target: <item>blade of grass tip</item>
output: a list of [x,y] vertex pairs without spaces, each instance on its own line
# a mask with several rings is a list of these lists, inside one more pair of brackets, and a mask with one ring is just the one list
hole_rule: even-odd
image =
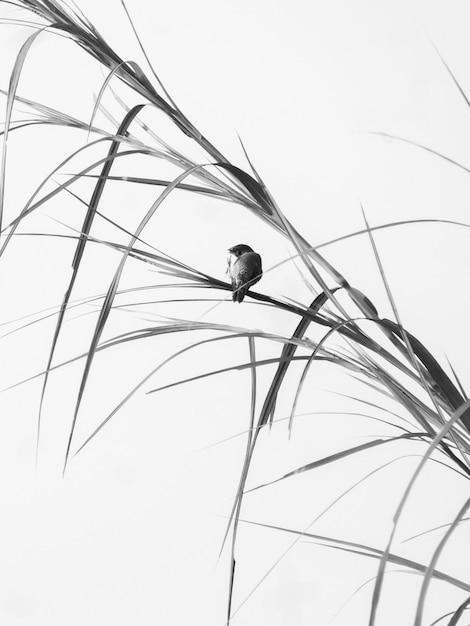
[[5,121],[5,127],[2,148],[2,154],[0,168],[0,232],[2,228],[3,216],[4,194],[6,170],[7,148],[8,134],[15,96],[23,66],[29,51],[32,45],[40,34],[48,27],[45,27],[30,36],[22,46],[18,54],[10,76],[10,80],[6,106]]
[[[384,269],[375,241],[374,236],[370,228],[363,205],[360,202],[361,211],[374,255],[381,277],[384,286],[387,294],[387,297],[392,308],[396,321],[400,328],[403,328],[398,310],[393,297],[390,286],[386,277]],[[409,351],[409,355],[416,368],[416,365],[413,359],[413,353],[410,346],[408,345],[405,334],[403,339]]]
[[89,138],[91,131],[93,127],[93,123],[98,110],[105,91],[112,78],[118,71],[122,66],[128,64],[133,63],[124,61],[118,65],[111,70],[108,74],[102,86],[101,87],[95,102],[91,117],[88,126],[88,130],[86,143],[88,143]]
[[[96,210],[102,195],[106,183],[106,179],[114,162],[112,158],[118,151],[120,142],[113,140],[108,153],[109,160],[104,164],[101,176],[96,185],[90,203],[89,208],[82,227],[83,239],[77,247],[73,261],[71,266],[75,269],[80,263],[86,243],[86,236],[90,231]],[[137,105],[130,110],[126,115],[117,131],[117,136],[123,136],[134,119],[146,105]]]
[[125,4],[124,0],[120,0],[127,17],[135,36],[142,53],[151,71],[160,87],[167,98],[174,108],[179,112],[179,109],[164,86],[162,82],[155,71],[153,66],[146,52],[141,40],[135,27],[132,19],[126,5]]
[[[450,523],[446,523],[422,532],[407,538],[407,539],[401,541],[402,544],[406,543],[413,540],[427,535],[443,529],[448,527],[452,524]],[[460,520],[460,522],[465,522],[470,520],[470,517],[465,517]]]
[[239,134],[237,133],[238,138],[242,147],[245,157],[262,190],[268,201],[270,205],[276,208],[275,202],[269,191],[261,177],[255,168],[249,156],[241,138]]
[[[84,221],[81,232],[72,263],[72,275],[61,305],[52,341],[46,368],[46,372],[42,386],[39,404],[36,441],[36,467],[38,462],[39,448],[41,429],[42,410],[51,367],[64,319],[79,270],[80,264],[90,231],[97,207],[101,198],[106,180],[100,180],[96,183]],[[102,171],[103,176],[108,175],[118,149],[121,142],[113,139],[108,152],[108,160],[104,164]],[[118,130],[117,135],[124,135],[128,127],[144,105],[138,105],[131,110],[125,117]],[[105,299],[106,304],[108,301],[108,294]],[[100,317],[98,324],[102,321]]]
[[464,100],[466,104],[470,107],[470,102],[464,91],[462,87],[458,81],[436,46],[432,40],[428,37],[430,43],[434,49],[440,60],[444,66],[454,83]]
[[448,358],[447,357],[447,362],[449,366],[456,381],[457,385],[464,400],[468,400],[468,397],[460,380],[452,364]]
[[428,449],[422,458],[407,486],[399,504],[393,517],[393,523],[387,544],[380,562],[378,570],[372,598],[369,622],[369,626],[375,626],[377,610],[380,598],[387,559],[401,515],[413,487],[425,464],[442,440],[452,427],[464,414],[470,415],[470,401],[467,401],[455,411],[452,417],[442,428],[430,444]]
[[[98,319],[91,342],[82,377],[78,394],[71,426],[69,433],[64,461],[63,474],[65,474],[77,418],[89,374],[98,344],[107,321],[125,264],[129,255],[129,250],[125,250],[123,255],[109,288]],[[129,243],[128,248],[132,248],[134,244],[155,212],[166,198],[177,186],[181,182],[194,171],[207,165],[201,164],[192,167],[185,171],[176,178],[171,185],[164,190],[150,208],[147,213],[141,221]],[[139,105],[138,109],[143,108]]]
[[442,159],[447,162],[459,168],[468,173],[470,173],[470,169],[466,167],[460,163],[449,157],[425,145],[415,141],[399,136],[378,131],[359,131],[360,134],[364,134],[376,136],[383,137],[401,142],[416,147]]
[[[253,336],[248,337],[251,368],[251,398],[250,421],[248,432],[244,464],[242,472],[242,476],[247,476],[251,457],[253,429],[255,417],[256,405],[256,391],[257,383],[256,368],[257,370],[256,359],[255,340]],[[244,483],[241,482],[236,498],[236,509],[233,520],[233,527],[231,553],[231,561],[229,585],[227,613],[227,626],[230,624],[236,563],[235,553],[237,534],[243,497]]]
[[424,605],[426,597],[434,570],[438,560],[447,542],[462,518],[470,506],[470,498],[468,498],[456,516],[435,550],[430,561],[424,577],[418,601],[415,618],[414,626],[421,626],[423,617]]

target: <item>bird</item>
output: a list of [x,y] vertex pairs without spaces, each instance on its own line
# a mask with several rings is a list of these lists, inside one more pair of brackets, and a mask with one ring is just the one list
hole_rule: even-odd
[[227,272],[231,279],[233,293],[232,298],[233,302],[242,302],[249,288],[260,280],[262,276],[262,263],[260,255],[254,251],[251,247],[245,244],[238,244],[228,249],[229,256],[227,260],[228,264]]

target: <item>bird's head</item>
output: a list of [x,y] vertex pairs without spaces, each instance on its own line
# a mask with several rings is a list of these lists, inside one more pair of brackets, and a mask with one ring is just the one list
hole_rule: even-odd
[[229,248],[228,252],[232,254],[237,257],[238,257],[245,253],[249,252],[253,252],[253,250],[250,246],[243,244],[239,244]]

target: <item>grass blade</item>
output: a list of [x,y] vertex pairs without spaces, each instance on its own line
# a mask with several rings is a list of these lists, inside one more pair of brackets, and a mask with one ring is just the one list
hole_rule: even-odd
[[8,135],[15,96],[23,66],[30,49],[38,36],[42,33],[44,29],[30,35],[22,46],[18,54],[10,77],[10,81],[7,99],[5,118],[5,127],[2,148],[2,154],[0,166],[0,230],[1,232],[3,221],[3,215],[4,193],[6,168],[7,148]]

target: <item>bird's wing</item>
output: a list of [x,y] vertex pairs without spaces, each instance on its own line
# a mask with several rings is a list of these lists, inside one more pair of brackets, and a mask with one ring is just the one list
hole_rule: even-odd
[[260,255],[254,252],[250,252],[242,255],[238,260],[237,265],[237,277],[239,281],[239,284],[245,284],[249,282],[253,284],[259,280],[260,280],[262,273],[262,267]]

